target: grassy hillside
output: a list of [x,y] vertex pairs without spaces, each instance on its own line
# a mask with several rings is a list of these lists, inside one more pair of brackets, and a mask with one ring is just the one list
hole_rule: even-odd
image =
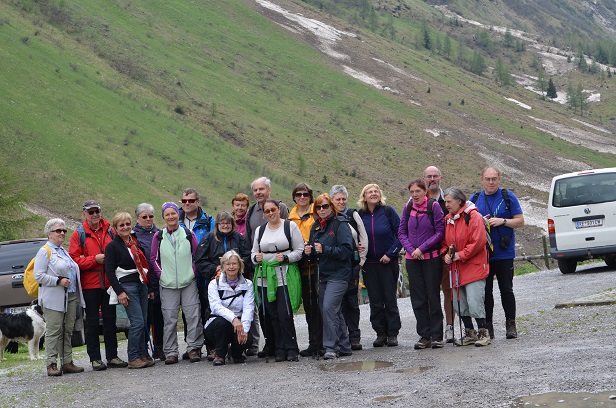
[[[354,198],[365,183],[374,181],[384,186],[389,202],[399,208],[406,198],[405,185],[428,165],[435,163],[445,171],[448,185],[461,185],[470,190],[478,189],[477,173],[486,163],[485,154],[532,165],[555,156],[602,167],[616,165],[615,156],[574,145],[528,125],[528,113],[503,97],[533,102],[532,116],[578,126],[563,106],[538,100],[537,95],[520,87],[500,88],[491,75],[474,76],[454,61],[415,46],[415,37],[429,15],[443,31],[457,29],[443,26],[440,14],[423,1],[407,2],[416,16],[391,20],[397,34],[393,40],[342,17],[334,17],[296,1],[282,1],[286,6],[359,35],[353,46],[366,61],[376,56],[421,78],[394,83],[404,92],[385,92],[354,79],[307,40],[267,18],[252,1],[210,0],[198,2],[83,0],[79,2],[10,0],[0,3],[0,144],[0,159],[21,182],[17,186],[32,203],[66,217],[80,218],[80,203],[91,197],[100,200],[107,217],[119,209],[131,211],[138,202],[149,201],[158,206],[164,201],[178,199],[183,188],[193,186],[206,195],[208,212],[229,208],[230,198],[238,191],[248,192],[249,182],[264,174],[274,180],[274,195],[290,203],[290,192],[296,182],[307,181],[318,191],[327,191],[333,183],[345,183]],[[601,126],[616,108],[614,98],[607,97],[607,102],[592,108]],[[493,136],[502,134],[526,147],[496,142]],[[517,191],[532,197],[545,194],[520,184]],[[379,24],[386,25],[388,11],[379,9]],[[436,138],[425,129],[442,129]],[[607,86],[602,92],[614,96]],[[454,48],[460,45],[452,35]]]

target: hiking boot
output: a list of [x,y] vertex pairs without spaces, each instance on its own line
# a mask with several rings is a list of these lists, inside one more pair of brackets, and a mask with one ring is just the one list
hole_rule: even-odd
[[232,357],[234,364],[241,364],[245,363],[245,359],[247,358],[240,354],[240,355],[236,357]]
[[358,340],[354,341],[351,341],[351,350],[356,351],[364,349],[360,341]]
[[165,365],[170,365],[179,363],[178,362],[178,357],[176,356],[167,356],[165,360]]
[[336,353],[331,351],[329,351],[325,353],[323,357],[324,360],[336,359],[338,357]]
[[414,344],[414,349],[419,350],[429,348],[431,347],[431,341],[432,340],[421,337],[418,342]]
[[454,330],[453,325],[449,324],[447,326],[446,324],[445,334],[445,338],[447,343],[453,343],[454,341]]
[[352,351],[339,351],[338,354],[339,357],[347,357],[352,355],[353,354]]
[[62,371],[57,368],[57,364],[55,363],[53,363],[47,366],[47,375],[50,376],[62,376]]
[[62,367],[62,372],[67,374],[84,372],[84,368],[82,367],[75,366],[73,362],[72,361],[69,363],[65,363]]
[[432,349],[443,348],[443,341],[441,340],[431,340],[431,347]]
[[494,339],[495,337],[494,329],[493,324],[492,322],[487,322],[486,324],[486,328],[487,328],[489,333],[490,339]]
[[215,355],[215,350],[210,350],[207,356],[207,360],[210,361],[214,361]]
[[387,346],[392,347],[398,346],[398,342],[397,337],[396,335],[392,336],[388,336],[387,341]]
[[123,368],[128,366],[128,363],[124,361],[117,357],[107,361],[107,366],[110,368]]
[[280,362],[285,361],[287,360],[287,356],[286,353],[282,352],[277,352],[275,356],[275,362]]
[[225,358],[217,355],[216,354],[213,361],[213,365],[216,366],[220,366],[225,365]]
[[185,352],[184,352],[182,356],[182,360],[188,360],[190,359],[189,354],[189,352],[187,351]]
[[491,341],[488,329],[484,328],[478,330],[478,338],[475,342],[475,346],[477,347],[486,346],[492,343],[491,342]]
[[383,334],[379,334],[373,343],[373,347],[384,347],[387,342],[387,335]]
[[506,319],[506,338],[509,339],[513,339],[518,337],[517,332],[515,319]]
[[146,368],[147,366],[147,361],[144,360],[140,358],[133,360],[128,363],[128,368],[131,369],[137,369]]
[[300,356],[305,357],[310,357],[314,355],[316,355],[316,351],[313,347],[309,347],[305,349],[300,351],[299,354]]
[[155,361],[152,357],[148,356],[143,356],[141,357],[146,363],[148,368],[155,365]]
[[294,362],[295,362],[299,361],[297,352],[293,350],[287,352],[287,361]]
[[258,352],[258,347],[249,347],[245,352],[246,356],[257,356]]
[[270,350],[266,347],[265,346],[262,350],[257,353],[258,358],[265,358],[266,356],[270,357],[275,356],[275,352]]
[[476,330],[467,328],[465,328],[465,335],[462,340],[458,339],[455,340],[454,344],[458,346],[463,346],[475,344],[475,343],[478,339]]
[[102,371],[107,369],[107,365],[100,360],[96,360],[91,362],[93,371]]
[[190,362],[193,363],[202,361],[201,360],[201,358],[200,351],[196,349],[193,349],[188,353]]

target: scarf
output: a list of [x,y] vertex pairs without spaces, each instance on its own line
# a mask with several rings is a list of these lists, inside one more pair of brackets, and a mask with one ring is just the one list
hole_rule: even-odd
[[149,284],[149,280],[147,276],[147,269],[143,266],[148,264],[142,251],[140,251],[136,244],[136,240],[134,240],[131,235],[128,242],[124,241],[128,248],[134,261],[142,282],[147,285]]

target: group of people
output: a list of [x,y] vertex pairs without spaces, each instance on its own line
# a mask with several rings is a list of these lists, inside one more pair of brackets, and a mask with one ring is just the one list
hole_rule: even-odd
[[[78,306],[85,307],[87,351],[94,371],[123,367],[144,368],[153,366],[158,358],[167,365],[178,363],[180,357],[177,328],[180,309],[187,348],[180,358],[194,362],[201,361],[203,345],[213,365],[224,365],[227,357],[240,364],[247,356],[274,357],[276,361],[298,361],[299,356],[334,359],[362,349],[358,292],[361,278],[369,294],[371,325],[376,334],[373,347],[397,346],[401,322],[397,302],[400,251],[404,251],[411,299],[419,337],[414,349],[439,348],[454,340],[454,313],[458,313],[466,332],[454,341],[459,345],[487,345],[494,336],[492,285],[496,275],[506,316],[506,338],[517,338],[513,287],[514,229],[523,226],[524,220],[516,195],[500,188],[500,170],[489,166],[480,175],[484,190],[468,198],[460,188],[441,189],[442,173],[432,165],[408,185],[410,198],[399,216],[377,184],[367,184],[360,193],[357,210],[348,207],[349,191],[342,185],[334,185],[329,192],[316,196],[306,183],[297,184],[291,195],[295,204],[290,210],[282,201],[271,198],[270,180],[262,176],[251,183],[254,204],[246,194],[238,193],[231,201],[231,211],[221,211],[214,217],[202,210],[199,192],[191,188],[183,191],[180,205],[166,201],[160,209],[165,226],[160,229],[154,224],[155,207],[147,202],[137,205],[133,216],[126,212],[115,213],[110,223],[101,216],[101,205],[92,199],[82,205],[84,220],[71,236],[68,252],[63,248],[67,230],[64,221],[54,217],[44,226],[50,250],[41,247],[35,258],[35,278],[40,284],[39,299],[47,320],[47,374],[52,376],[85,371],[73,363],[70,340]],[[128,363],[118,357],[115,319],[117,304],[124,306],[130,323],[127,349]],[[303,302],[308,329],[308,347],[300,352],[293,317]],[[102,360],[99,341],[99,313],[102,318],[106,363]],[[444,292],[445,331],[439,291]]]

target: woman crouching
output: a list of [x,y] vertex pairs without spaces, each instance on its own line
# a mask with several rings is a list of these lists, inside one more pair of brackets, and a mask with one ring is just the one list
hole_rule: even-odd
[[236,251],[230,250],[223,255],[220,261],[221,270],[220,276],[209,283],[208,290],[208,296],[211,313],[205,325],[205,340],[208,347],[215,350],[213,365],[217,366],[225,364],[225,358],[229,350],[229,344],[231,344],[231,357],[235,363],[244,363],[244,358],[242,354],[252,343],[252,336],[249,332],[254,312],[254,296],[252,282],[242,276],[244,269],[244,263]]

